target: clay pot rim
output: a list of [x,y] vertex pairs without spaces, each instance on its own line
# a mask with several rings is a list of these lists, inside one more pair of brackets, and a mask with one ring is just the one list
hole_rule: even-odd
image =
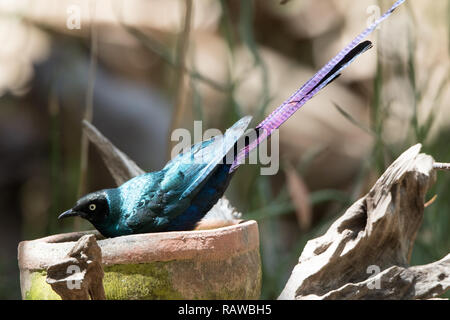
[[200,233],[207,233],[236,226],[237,225],[242,225],[253,220],[233,220],[230,225],[225,226],[216,228],[196,230],[184,231],[157,232],[155,233],[145,233],[130,235],[122,236],[111,238],[106,238],[102,235],[96,230],[79,231],[73,232],[61,233],[48,236],[32,240],[26,240],[21,242],[40,242],[52,244],[57,244],[71,242],[76,242],[80,238],[85,235],[91,234],[95,235],[97,241],[106,241],[114,239],[139,238],[147,239],[156,238],[164,238],[167,236],[171,237],[175,236],[186,235],[200,235]]
[[236,224],[215,229],[138,234],[105,239],[96,231],[75,232],[59,234],[33,240],[20,242],[18,249],[19,268],[23,270],[42,270],[63,258],[78,239],[87,234],[95,234],[102,252],[102,261],[103,265],[132,264],[169,261],[176,260],[215,260],[225,258],[252,250],[259,249],[259,236],[257,222],[253,220],[241,221],[236,220]]

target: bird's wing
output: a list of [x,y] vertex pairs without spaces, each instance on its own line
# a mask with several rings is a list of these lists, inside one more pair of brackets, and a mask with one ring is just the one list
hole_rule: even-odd
[[125,220],[126,225],[133,230],[143,230],[151,225],[156,231],[160,226],[163,230],[165,224],[169,223],[171,218],[185,211],[189,206],[191,200],[196,194],[228,153],[234,146],[237,140],[244,135],[246,129],[251,121],[251,117],[244,117],[227,130],[224,135],[214,137],[208,140],[193,145],[190,150],[175,157],[161,171],[146,174],[133,179],[121,187],[123,196],[127,204],[124,210],[131,213]]
[[166,172],[165,177],[161,183],[162,189],[172,189],[174,188],[183,190],[180,199],[183,199],[192,196],[199,188],[206,179],[221,162],[224,158],[233,148],[238,139],[243,136],[252,118],[248,116],[241,119],[226,131],[224,135],[214,137],[209,140],[201,142],[195,145],[187,152],[178,156],[165,166]]

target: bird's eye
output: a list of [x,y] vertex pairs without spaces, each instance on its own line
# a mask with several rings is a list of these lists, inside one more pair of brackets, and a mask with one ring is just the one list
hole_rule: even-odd
[[94,211],[96,209],[96,205],[94,204],[90,204],[89,206],[89,210]]

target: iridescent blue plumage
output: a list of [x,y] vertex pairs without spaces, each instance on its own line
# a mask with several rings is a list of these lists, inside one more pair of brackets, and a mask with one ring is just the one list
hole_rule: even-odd
[[120,197],[119,216],[115,233],[122,234],[193,229],[195,225],[217,201],[222,195],[229,181],[229,165],[221,163],[224,158],[233,147],[238,139],[242,137],[251,120],[251,117],[245,117],[228,129],[223,136],[217,136],[192,146],[190,150],[177,156],[160,171],[145,174],[130,180],[118,188]]
[[117,188],[99,191],[81,198],[74,207],[61,216],[79,215],[89,220],[104,235],[108,237],[139,233],[192,229],[215,204],[223,194],[231,177],[230,168],[231,164],[227,164],[223,161],[227,154],[232,151],[235,144],[244,134],[252,118],[246,116],[228,129],[223,136],[217,136],[194,145],[186,152],[179,155],[172,160],[160,171],[143,174],[128,181]]

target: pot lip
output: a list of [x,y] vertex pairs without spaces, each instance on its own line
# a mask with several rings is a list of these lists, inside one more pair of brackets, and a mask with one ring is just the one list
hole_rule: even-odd
[[87,234],[94,234],[102,251],[102,261],[103,265],[126,264],[132,264],[169,261],[176,260],[215,260],[222,259],[253,250],[259,249],[259,236],[257,222],[253,220],[246,221],[236,221],[236,224],[215,229],[137,234],[105,239],[95,230],[57,234],[33,240],[19,242],[18,251],[19,269],[24,270],[42,270],[55,263],[62,260],[78,239]]

